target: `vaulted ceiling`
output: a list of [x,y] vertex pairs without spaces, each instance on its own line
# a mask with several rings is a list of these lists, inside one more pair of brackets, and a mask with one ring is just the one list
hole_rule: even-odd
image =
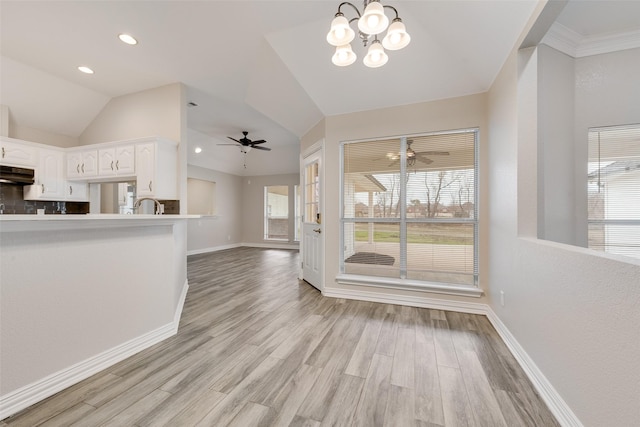
[[[385,1],[396,7],[413,40],[406,49],[389,53],[389,62],[379,69],[367,69],[361,61],[366,49],[355,41],[352,46],[359,58],[351,67],[335,67],[330,60],[334,50],[324,39],[339,1],[20,1],[2,0],[0,7],[2,69],[1,103],[9,107],[12,121],[24,126],[77,138],[111,98],[176,82],[187,85],[189,100],[199,105],[188,110],[189,146],[201,145],[205,150],[197,157],[190,151],[189,163],[240,175],[287,173],[297,170],[299,138],[323,117],[483,92],[489,88],[535,6],[536,1]],[[266,139],[273,152],[249,153],[252,169],[243,169],[239,149],[216,144],[228,142],[227,136],[240,137],[243,130],[249,131],[251,139]],[[140,42],[135,47],[122,44],[116,36],[122,32],[134,35]],[[96,73],[87,75],[77,72],[78,65],[89,65]],[[350,18],[350,8],[343,11]]]

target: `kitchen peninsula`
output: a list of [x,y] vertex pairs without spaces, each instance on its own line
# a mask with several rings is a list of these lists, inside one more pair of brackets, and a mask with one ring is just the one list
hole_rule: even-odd
[[1,255],[0,260],[0,328],[1,418],[58,391],[174,334],[177,329],[187,288],[186,265],[186,250],[182,236],[186,231],[186,215],[1,215],[0,220]]

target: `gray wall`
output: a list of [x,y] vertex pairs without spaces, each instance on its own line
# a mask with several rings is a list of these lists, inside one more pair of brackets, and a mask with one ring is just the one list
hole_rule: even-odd
[[205,252],[238,245],[243,242],[242,206],[243,200],[242,195],[243,189],[241,177],[196,166],[188,165],[187,170],[188,177],[211,181],[216,183],[215,200],[216,211],[214,216],[206,216],[202,218],[188,220],[187,249],[189,254]]

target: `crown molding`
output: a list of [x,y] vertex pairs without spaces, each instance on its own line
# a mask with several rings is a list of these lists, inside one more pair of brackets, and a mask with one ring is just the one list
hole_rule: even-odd
[[640,30],[637,30],[613,34],[589,36],[585,37],[574,31],[556,22],[552,26],[541,42],[574,58],[578,58],[620,51],[640,47]]

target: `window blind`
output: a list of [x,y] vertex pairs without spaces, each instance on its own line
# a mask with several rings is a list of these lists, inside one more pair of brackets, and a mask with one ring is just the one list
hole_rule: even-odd
[[476,152],[477,130],[461,131],[342,143],[342,238],[341,273],[450,284],[477,285],[477,157]]
[[640,125],[631,125],[590,129],[588,136],[587,186],[588,190],[588,246],[593,249],[632,257],[640,258]]

